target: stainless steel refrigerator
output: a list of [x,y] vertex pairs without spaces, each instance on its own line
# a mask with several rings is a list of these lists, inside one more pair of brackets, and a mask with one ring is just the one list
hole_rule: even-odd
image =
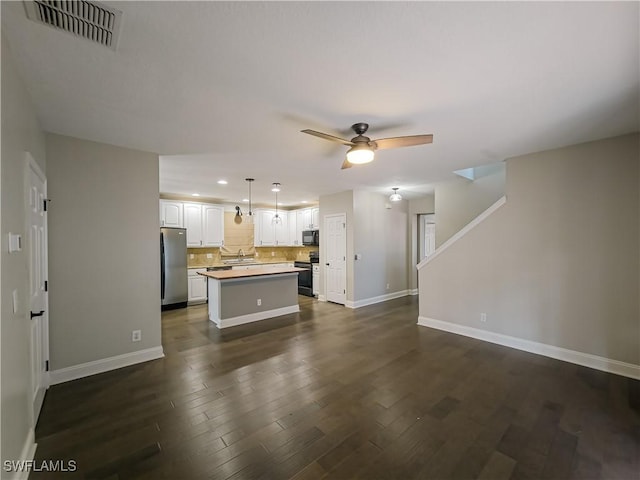
[[160,240],[161,252],[161,288],[162,310],[166,310],[186,307],[188,298],[187,262],[186,229],[178,228],[161,228]]

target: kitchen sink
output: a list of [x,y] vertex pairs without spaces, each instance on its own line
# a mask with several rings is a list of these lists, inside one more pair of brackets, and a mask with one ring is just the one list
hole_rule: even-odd
[[251,263],[257,263],[254,258],[238,258],[234,259],[230,259],[224,260],[223,261],[222,263],[226,264],[230,264]]

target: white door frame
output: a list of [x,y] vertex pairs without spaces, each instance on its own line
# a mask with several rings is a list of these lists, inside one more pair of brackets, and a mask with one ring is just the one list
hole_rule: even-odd
[[[29,371],[33,374],[36,368],[40,368],[40,378],[34,394],[34,378],[30,378],[30,401],[33,426],[36,424],[44,398],[45,393],[50,384],[49,372],[47,368],[49,360],[49,302],[47,289],[42,288],[42,301],[39,308],[45,311],[43,315],[34,319],[28,318],[29,322],[40,321],[39,345],[33,345],[32,323],[29,328],[30,336]],[[43,287],[48,278],[48,227],[45,203],[47,195],[47,180],[45,175],[30,153],[26,151],[25,158],[25,214],[26,230],[31,231],[31,206],[35,205],[43,214],[43,224],[42,277]],[[28,247],[27,256],[29,281],[29,298],[28,310],[32,311],[33,307],[31,303],[32,266],[30,234],[25,234],[26,246]],[[43,191],[39,194],[31,191],[31,175],[32,171],[43,184]],[[35,358],[41,362],[39,367],[33,364]],[[37,347],[40,351],[36,352]]]
[[[346,213],[340,213],[336,214],[331,214],[323,216],[323,221],[324,241],[325,245],[324,250],[325,261],[324,290],[326,301],[330,301],[339,304],[346,305],[347,293],[346,295],[347,281],[347,265],[346,258],[347,254],[346,221]],[[330,234],[329,221],[337,219],[343,226],[344,245],[340,245],[344,250],[342,253],[343,256],[342,265],[343,276],[339,279],[343,287],[343,293],[331,295],[328,288],[329,282],[329,271],[331,267],[329,264],[331,260],[328,247],[330,243],[328,240]]]

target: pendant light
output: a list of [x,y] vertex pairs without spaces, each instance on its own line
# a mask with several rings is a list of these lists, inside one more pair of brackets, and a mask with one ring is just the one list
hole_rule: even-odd
[[391,189],[395,192],[394,193],[390,195],[389,200],[393,202],[397,202],[402,200],[402,196],[396,192],[400,189],[397,187],[395,187]]
[[251,188],[252,182],[255,180],[252,178],[246,178],[245,181],[248,182],[249,186],[249,198],[248,196],[249,202],[249,209],[247,215],[248,222],[251,223],[253,222],[252,201],[251,192]]
[[242,218],[243,215],[240,206],[235,206],[236,213],[234,218],[234,222],[237,224],[238,224],[242,223],[243,219]]
[[278,193],[280,190],[281,183],[275,182],[274,181],[272,191],[275,192],[275,215],[272,220],[272,224],[276,225],[280,225],[282,224],[282,220],[278,212]]

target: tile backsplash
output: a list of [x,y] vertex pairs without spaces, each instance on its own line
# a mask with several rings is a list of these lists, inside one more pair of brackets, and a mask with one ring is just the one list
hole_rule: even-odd
[[[318,247],[256,247],[255,259],[261,261],[308,261],[310,251],[318,251]],[[220,253],[220,248],[214,247],[212,248],[189,248],[187,252],[188,264],[189,267],[196,267],[209,266],[221,263],[222,259]]]

